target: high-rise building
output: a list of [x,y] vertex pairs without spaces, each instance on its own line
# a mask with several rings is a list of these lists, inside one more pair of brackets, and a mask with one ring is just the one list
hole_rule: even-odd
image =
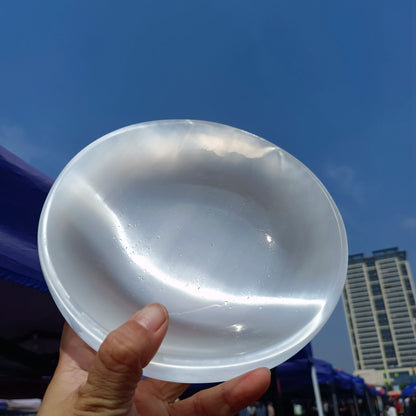
[[414,374],[416,363],[416,318],[415,289],[405,251],[399,251],[397,247],[388,249],[373,251],[373,256],[367,257],[362,254],[350,255],[346,282],[343,293],[343,301],[355,367],[355,374],[363,375],[370,370],[379,370],[389,382],[396,380],[402,376]]

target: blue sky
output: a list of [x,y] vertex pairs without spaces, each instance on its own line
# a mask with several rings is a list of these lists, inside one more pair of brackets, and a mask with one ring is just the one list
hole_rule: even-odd
[[[249,131],[275,143],[302,161],[321,179],[337,203],[346,224],[351,254],[396,246],[407,250],[413,272],[416,276],[416,177],[414,163],[416,159],[415,28],[416,9],[411,0],[391,1],[374,0],[324,1],[181,1],[89,1],[0,2],[0,143],[50,176],[56,177],[68,161],[87,144],[111,131],[129,124],[158,119],[185,118],[208,120],[231,125]],[[347,371],[354,370],[342,306],[338,306],[329,322],[312,343],[316,355]]]

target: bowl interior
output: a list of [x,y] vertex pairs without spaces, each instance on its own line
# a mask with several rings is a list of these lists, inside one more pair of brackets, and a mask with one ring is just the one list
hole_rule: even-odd
[[307,343],[325,323],[338,301],[345,279],[347,248],[344,228],[338,210],[326,190],[313,174],[297,160],[273,144],[240,130],[212,123],[181,120],[138,124],[116,131],[93,143],[74,158],[58,178],[46,202],[40,223],[39,246],[42,266],[51,292],[64,316],[86,342],[97,349],[105,336],[150,301],[166,305],[170,315],[170,327],[160,350],[145,371],[146,375],[171,381],[204,382],[224,380],[259,366],[273,367],[287,359]]

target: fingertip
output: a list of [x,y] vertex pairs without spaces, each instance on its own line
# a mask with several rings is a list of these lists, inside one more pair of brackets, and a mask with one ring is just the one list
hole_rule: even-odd
[[251,372],[253,376],[266,379],[270,379],[271,375],[271,372],[269,368],[265,367],[261,367],[256,369]]
[[266,367],[260,367],[251,371],[253,372],[251,373],[257,373],[261,374],[259,373],[270,375],[271,373],[270,369]]
[[261,367],[251,371],[250,372],[245,374],[245,377],[249,378],[251,383],[254,385],[258,386],[259,390],[261,390],[263,386],[266,391],[271,381],[271,370],[265,367]]
[[244,403],[244,405],[249,405],[254,401],[260,398],[267,390],[270,384],[271,378],[271,373],[269,369],[264,367],[261,367],[244,374],[236,379],[235,378],[236,382],[233,387],[233,392],[234,400],[238,403]]
[[168,321],[169,317],[167,309],[162,305],[158,303],[150,303],[140,310],[133,315],[131,319],[135,321],[148,330],[154,333],[156,332]]

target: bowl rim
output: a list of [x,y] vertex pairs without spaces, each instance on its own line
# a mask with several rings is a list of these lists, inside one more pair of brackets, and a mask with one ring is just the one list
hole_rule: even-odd
[[[86,155],[104,142],[129,131],[150,127],[154,125],[180,124],[199,125],[213,125],[219,128],[230,128],[242,134],[247,134],[284,152],[294,163],[299,164],[302,168],[315,182],[325,196],[336,221],[339,244],[340,260],[338,267],[337,276],[346,276],[348,261],[348,245],[345,227],[340,213],[333,199],[325,187],[312,171],[295,157],[270,141],[238,128],[208,121],[185,119],[168,119],[151,121],[129,125],[108,133],[92,142],[75,155],[63,169],[50,189],[41,212],[38,229],[38,250],[41,267],[49,290],[58,308],[65,319],[78,335],[92,348],[97,351],[107,334],[92,318],[80,309],[75,301],[62,284],[54,268],[49,253],[48,246],[47,229],[50,210],[53,209],[54,199],[62,181],[75,164]],[[257,367],[248,362],[206,367],[202,366],[181,366],[151,361],[143,372],[145,376],[169,381],[195,383],[204,383],[222,381],[234,376],[258,367],[274,367],[275,358],[270,358],[260,360]],[[342,285],[336,297],[337,301],[325,320],[318,325],[311,335],[297,344],[297,350],[293,352],[293,345],[285,358],[283,353],[278,354],[286,360],[306,345],[321,329],[333,312],[342,292]]]

